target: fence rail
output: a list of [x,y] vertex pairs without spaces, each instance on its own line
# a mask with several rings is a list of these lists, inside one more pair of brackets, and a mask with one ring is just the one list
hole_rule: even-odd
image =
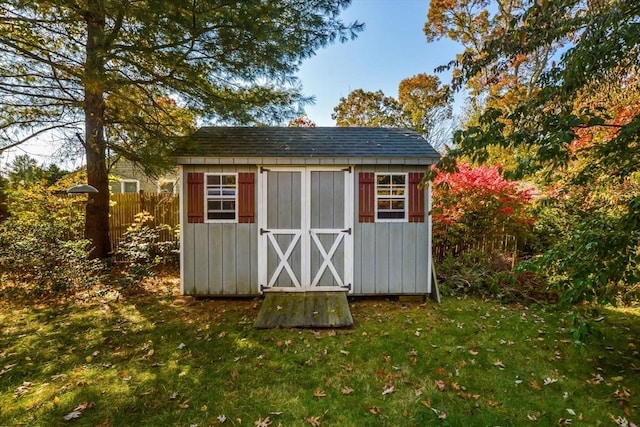
[[171,194],[141,193],[133,193],[131,194],[111,194],[110,219],[110,233],[112,249],[117,247],[128,227],[134,223],[136,215],[144,211],[149,212],[154,218],[152,225],[168,225],[171,229],[160,231],[160,241],[177,241],[178,237],[174,230],[178,230],[179,220],[179,196]]

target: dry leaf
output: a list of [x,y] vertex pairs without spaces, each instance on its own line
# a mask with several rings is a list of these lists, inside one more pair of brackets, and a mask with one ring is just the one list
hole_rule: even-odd
[[426,399],[428,400],[421,401],[421,404],[426,407],[430,409],[432,408],[431,404],[430,399]]
[[440,380],[436,380],[435,382],[436,388],[440,391],[445,391],[446,387],[446,383],[444,381]]
[[318,389],[314,391],[313,396],[319,398],[326,397],[326,392]]
[[542,390],[542,386],[536,381],[534,380],[535,381],[531,381],[530,384],[531,387],[536,390]]
[[501,404],[499,402],[492,400],[487,400],[487,404],[492,407],[497,407]]
[[79,411],[73,411],[63,416],[64,421],[68,421],[79,418],[81,414],[81,412]]
[[392,386],[385,386],[385,387],[382,392],[382,395],[385,395],[390,394],[394,392],[394,386],[390,385]]
[[306,421],[312,426],[316,427],[321,425],[320,421],[320,417],[316,416],[311,417],[305,418],[305,422]]
[[341,389],[342,394],[349,395],[353,393],[354,389],[351,388],[347,386]]
[[505,366],[502,361],[498,360],[494,360],[492,364],[502,370],[505,369]]
[[186,400],[180,404],[179,403],[179,407],[182,409],[186,409],[189,408],[189,403],[188,405],[189,399]]
[[271,424],[272,423],[269,417],[268,416],[264,419],[261,418],[255,421],[254,422],[254,426],[259,427],[269,427]]
[[368,406],[367,408],[368,412],[369,412],[374,415],[380,415],[381,412],[379,408],[375,406]]

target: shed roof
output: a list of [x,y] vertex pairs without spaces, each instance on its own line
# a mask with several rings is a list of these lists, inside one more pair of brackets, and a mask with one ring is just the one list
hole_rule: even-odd
[[294,163],[293,159],[305,159],[321,163],[323,159],[342,159],[350,163],[364,163],[374,160],[391,163],[409,163],[426,164],[435,163],[440,156],[436,150],[418,133],[412,130],[396,128],[331,127],[203,127],[187,138],[183,147],[173,152],[179,164],[207,163],[237,163],[241,159],[281,159],[280,163]]

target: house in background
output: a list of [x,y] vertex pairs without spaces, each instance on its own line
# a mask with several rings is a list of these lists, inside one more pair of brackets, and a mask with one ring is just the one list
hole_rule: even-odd
[[188,137],[184,147],[175,152],[182,197],[180,201],[181,255],[181,292],[188,295],[228,296],[257,295],[268,289],[287,290],[340,287],[355,295],[426,295],[432,292],[430,185],[421,186],[423,175],[440,156],[416,131],[395,128],[345,128],[205,127]]
[[112,194],[125,193],[137,193],[142,192],[147,193],[178,194],[179,191],[177,170],[166,174],[158,178],[154,178],[147,176],[141,168],[137,166],[133,162],[123,158],[119,158],[113,164],[110,170],[110,186]]

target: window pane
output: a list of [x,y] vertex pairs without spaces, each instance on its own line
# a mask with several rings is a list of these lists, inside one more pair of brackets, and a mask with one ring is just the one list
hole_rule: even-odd
[[208,217],[208,219],[213,220],[233,220],[237,217],[235,217],[235,212],[209,212]]
[[392,203],[392,209],[397,210],[404,210],[404,200],[393,200]]
[[222,201],[222,209],[225,210],[235,210],[235,201],[230,200],[232,201],[226,200],[228,201]]
[[222,184],[227,185],[235,185],[236,181],[236,179],[235,175],[226,175],[222,176]]
[[380,211],[382,212],[378,212],[378,218],[381,219],[404,219],[405,215],[403,211],[397,212],[399,211]]
[[137,191],[137,183],[135,182],[124,182],[124,193],[136,193]]
[[207,185],[219,185],[220,183],[220,176],[218,175],[208,175],[207,178]]
[[386,210],[391,209],[391,201],[387,199],[379,199],[378,202],[378,210]]
[[160,190],[160,193],[174,193],[174,185],[175,183],[171,181],[167,181],[165,182],[161,182],[159,186]]
[[406,184],[405,183],[405,175],[394,175],[393,174],[392,179],[393,184],[402,185]]
[[378,175],[377,178],[377,183],[380,184],[390,184],[391,180],[390,175]]

